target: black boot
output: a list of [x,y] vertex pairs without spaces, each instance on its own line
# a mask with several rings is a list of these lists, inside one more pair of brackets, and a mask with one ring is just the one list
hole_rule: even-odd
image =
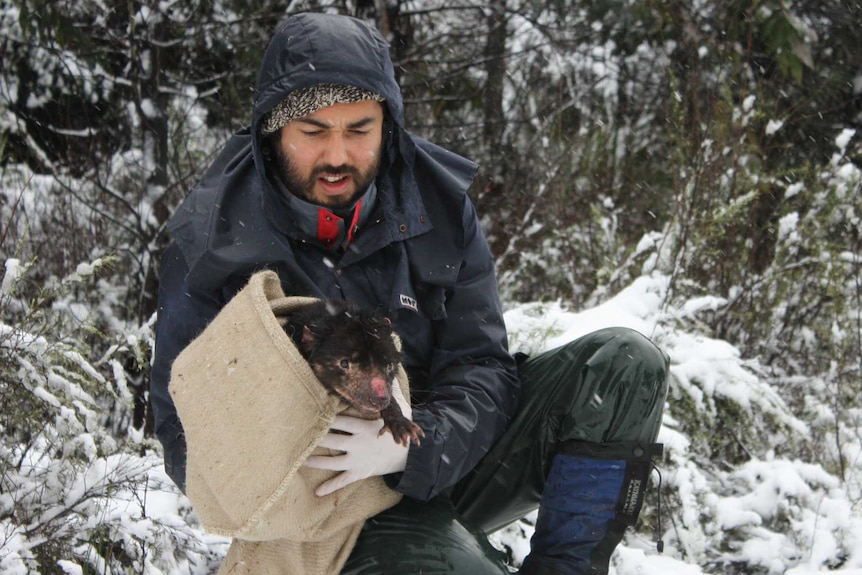
[[580,442],[566,442],[554,457],[540,504],[535,532],[531,542],[531,553],[525,560],[519,574],[524,575],[567,575],[608,574],[610,556],[621,540],[626,528],[635,524],[643,504],[644,494],[653,464],[652,457],[662,455],[662,444],[619,443],[603,444]]

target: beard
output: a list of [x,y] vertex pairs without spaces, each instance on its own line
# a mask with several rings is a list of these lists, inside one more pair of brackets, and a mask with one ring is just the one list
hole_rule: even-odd
[[[278,177],[290,193],[304,200],[317,205],[322,205],[332,209],[337,209],[349,207],[362,195],[376,178],[379,170],[380,162],[380,154],[378,154],[374,162],[367,170],[363,171],[352,165],[348,164],[333,166],[326,164],[315,166],[311,173],[305,175],[301,174],[282,149],[280,145],[274,145],[274,158]],[[327,175],[349,175],[357,187],[349,198],[327,198],[328,201],[322,201],[314,196],[314,188],[318,179]]]

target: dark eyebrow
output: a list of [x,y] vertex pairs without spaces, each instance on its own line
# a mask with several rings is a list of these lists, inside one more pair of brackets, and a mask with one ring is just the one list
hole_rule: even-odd
[[[348,124],[347,129],[353,130],[367,127],[377,120],[373,117],[369,116]],[[314,126],[321,129],[329,129],[332,127],[324,122],[311,118],[300,118],[295,121]]]

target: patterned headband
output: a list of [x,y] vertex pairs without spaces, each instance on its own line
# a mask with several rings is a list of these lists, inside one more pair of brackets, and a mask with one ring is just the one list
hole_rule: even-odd
[[374,92],[348,85],[330,84],[320,84],[307,88],[293,91],[272,110],[263,121],[261,127],[262,134],[266,135],[277,131],[292,120],[307,116],[322,108],[338,103],[354,103],[367,100],[374,100],[382,103],[386,99]]

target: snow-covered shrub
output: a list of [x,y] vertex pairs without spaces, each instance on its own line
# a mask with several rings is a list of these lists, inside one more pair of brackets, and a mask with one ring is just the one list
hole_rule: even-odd
[[[804,167],[778,174],[770,171],[753,140],[756,131],[745,127],[761,113],[752,98],[728,117],[736,141],[705,141],[700,158],[681,167],[677,198],[680,216],[660,234],[648,234],[630,262],[635,274],[662,273],[669,279],[664,301],[666,333],[657,337],[672,356],[671,396],[666,424],[672,431],[664,486],[673,526],[667,537],[671,552],[716,572],[783,573],[790,565],[817,569],[859,565],[860,517],[848,511],[847,503],[862,500],[860,492],[859,376],[862,359],[860,224],[862,201],[859,167],[844,153],[855,133],[840,129],[835,139],[836,154],[826,166]],[[599,290],[595,304],[608,294]],[[702,363],[707,349],[710,362]]]
[[96,277],[106,263],[83,264],[70,276],[38,287],[28,280],[33,267],[9,257],[0,289],[0,434],[0,572],[5,574],[66,573],[166,573],[182,564],[196,563],[203,573],[209,552],[197,534],[187,526],[195,522],[176,517],[176,502],[165,515],[157,502],[164,498],[180,498],[161,469],[161,460],[151,439],[127,423],[134,399],[127,386],[126,366],[148,363],[150,335],[147,328],[100,334],[98,316],[80,293],[99,293]]

